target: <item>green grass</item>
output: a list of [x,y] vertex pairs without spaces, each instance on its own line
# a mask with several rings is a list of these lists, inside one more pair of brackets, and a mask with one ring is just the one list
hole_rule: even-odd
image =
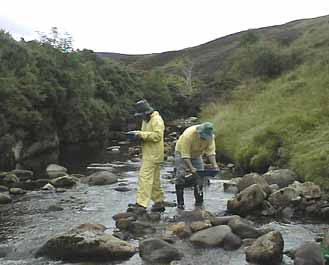
[[219,156],[231,158],[244,172],[252,171],[265,172],[269,165],[277,165],[291,168],[307,180],[314,181],[329,188],[329,66],[324,59],[319,58],[316,64],[306,64],[293,71],[274,80],[265,82],[257,80],[246,82],[235,90],[229,102],[218,102],[204,109],[202,115],[204,119],[212,120],[216,127],[216,139]]

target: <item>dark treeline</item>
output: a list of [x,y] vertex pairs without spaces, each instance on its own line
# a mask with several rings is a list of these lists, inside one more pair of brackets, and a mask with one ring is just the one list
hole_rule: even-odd
[[22,160],[51,148],[57,148],[59,144],[76,143],[91,141],[106,141],[110,136],[112,131],[125,129],[125,124],[131,113],[134,102],[142,98],[147,98],[164,116],[168,120],[183,113],[187,115],[187,98],[179,94],[179,83],[174,80],[170,80],[159,71],[136,72],[108,59],[99,58],[92,50],[73,51],[70,46],[71,39],[60,39],[62,45],[58,45],[58,40],[44,37],[39,41],[16,41],[6,32],[0,30],[0,169],[5,170],[13,167],[14,155],[13,148]]

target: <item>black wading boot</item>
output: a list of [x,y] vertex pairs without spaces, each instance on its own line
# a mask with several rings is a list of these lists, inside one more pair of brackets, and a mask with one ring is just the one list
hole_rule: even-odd
[[195,205],[195,206],[199,207],[203,205],[203,186],[195,185],[194,188]]
[[177,208],[183,210],[184,210],[184,187],[185,186],[176,184],[175,187],[176,191],[177,203]]

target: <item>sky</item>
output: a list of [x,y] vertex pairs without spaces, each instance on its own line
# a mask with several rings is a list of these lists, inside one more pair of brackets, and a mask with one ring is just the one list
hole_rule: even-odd
[[19,40],[22,36],[25,40],[38,39],[36,31],[48,33],[53,26],[57,27],[61,33],[68,32],[73,38],[75,49],[89,49],[99,52],[114,52],[128,54],[142,54],[177,50],[202,44],[220,37],[230,34],[250,29],[282,24],[298,19],[311,18],[325,15],[329,15],[329,0],[225,0],[108,0],[52,0],[1,0],[0,11],[0,28],[10,32],[12,36]]

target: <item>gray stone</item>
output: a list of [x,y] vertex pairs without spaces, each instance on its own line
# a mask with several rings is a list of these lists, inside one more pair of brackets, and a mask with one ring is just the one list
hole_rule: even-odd
[[214,247],[223,245],[223,242],[225,237],[228,233],[232,232],[230,227],[226,225],[219,225],[221,226],[217,226],[213,227],[197,232],[190,237],[190,240],[193,244],[204,247]]
[[100,229],[95,229],[77,228],[68,232],[54,237],[50,239],[37,251],[36,256],[46,256],[52,259],[58,260],[65,260],[74,262],[77,261],[93,261],[98,260],[111,261],[121,259],[126,259],[135,254],[136,250],[134,246],[127,242],[105,233]]
[[228,200],[227,205],[228,210],[232,212],[240,215],[244,215],[249,213],[251,211],[256,209],[260,206],[261,206],[263,202],[266,197],[266,194],[258,184],[253,184],[245,189],[234,197],[233,199]]
[[276,169],[278,170],[273,170],[269,171],[263,175],[263,176],[268,184],[276,184],[281,188],[287,187],[287,186],[291,184],[295,181],[300,179],[294,172],[288,169]]
[[112,173],[108,171],[101,171],[94,173],[89,176],[88,177],[88,184],[91,185],[108,185],[116,183],[118,180],[117,176]]
[[299,194],[295,189],[290,187],[286,187],[274,192],[269,196],[268,201],[276,208],[281,208],[286,207],[291,205],[300,199]]
[[293,188],[304,198],[308,199],[309,200],[313,199],[317,199],[321,198],[321,190],[320,186],[315,184],[312,182],[307,182],[301,183],[297,181],[294,182],[294,183],[290,185]]
[[224,242],[223,242],[225,251],[226,250],[235,250],[241,247],[242,243],[242,241],[240,237],[235,234],[231,232],[227,234],[226,235],[224,238]]
[[67,170],[66,168],[59,165],[53,164],[51,164],[47,166],[46,171],[48,175],[50,178],[54,178],[61,177],[67,175]]
[[126,192],[131,191],[131,189],[127,187],[123,186],[124,187],[121,186],[119,187],[117,187],[113,190],[120,192]]
[[8,187],[0,185],[0,192],[7,192],[8,191]]
[[281,233],[277,231],[273,231],[275,232],[270,232],[256,239],[254,243],[246,249],[246,260],[251,263],[260,264],[269,264],[267,265],[281,264],[283,255],[284,242]]
[[54,179],[53,178],[50,182],[54,187],[59,188],[71,187],[77,184],[79,180],[73,177],[69,176],[61,176],[63,177],[58,177]]
[[0,204],[6,204],[11,203],[12,200],[9,195],[3,194],[5,193],[0,193]]
[[313,242],[303,243],[297,250],[296,249],[294,261],[294,265],[325,265],[325,261],[323,257],[322,258],[321,250],[320,246],[317,243]]
[[48,183],[43,187],[42,186],[42,190],[51,190],[55,191],[56,188],[52,185],[52,184]]
[[150,238],[140,242],[139,246],[141,258],[153,264],[164,263],[168,263],[174,260],[180,260],[183,256],[183,254],[176,248],[163,240],[154,238]]
[[239,217],[238,218],[234,218],[229,221],[228,225],[232,230],[232,232],[239,236],[239,237],[243,239],[248,238],[257,238],[262,235],[262,233],[252,226],[252,224],[246,220]]
[[257,184],[268,194],[272,193],[271,192],[269,185],[262,176],[257,173],[251,173],[245,175],[239,180],[237,184],[238,190],[240,192],[253,184]]
[[203,230],[208,228],[212,226],[211,222],[208,220],[204,220],[206,221],[198,221],[192,222],[190,225],[190,229],[191,227],[192,232],[195,232]]
[[20,188],[11,188],[9,191],[10,194],[15,195],[23,195],[27,193],[27,191]]
[[237,215],[232,215],[230,216],[226,216],[214,217],[210,219],[212,225],[214,226],[223,225],[227,225],[231,220],[235,218],[239,218],[239,216]]
[[24,181],[28,179],[33,179],[34,175],[33,171],[28,170],[14,169],[16,170],[12,170],[11,173],[15,174],[19,179],[20,181]]

